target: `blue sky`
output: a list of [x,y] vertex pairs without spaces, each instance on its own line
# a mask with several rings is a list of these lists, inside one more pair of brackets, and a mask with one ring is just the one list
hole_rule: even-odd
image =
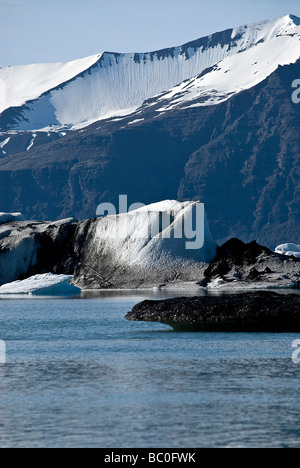
[[294,0],[178,0],[0,0],[0,66],[46,62],[67,61],[105,51],[127,52],[134,51],[144,52],[181,44],[208,34],[228,28],[260,20],[278,17],[291,13],[300,16],[300,0]]

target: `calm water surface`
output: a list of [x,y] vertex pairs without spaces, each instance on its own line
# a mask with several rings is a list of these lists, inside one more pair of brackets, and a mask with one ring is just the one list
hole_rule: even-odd
[[177,333],[164,325],[148,323],[128,322],[123,317],[137,302],[150,296],[145,295],[135,296],[131,294],[111,294],[77,299],[20,299],[0,300],[0,339],[5,340],[7,347],[7,365],[0,365],[0,447],[132,447],[136,448],[159,447],[300,447],[300,367],[291,361],[293,339],[300,339],[298,334],[255,334]]

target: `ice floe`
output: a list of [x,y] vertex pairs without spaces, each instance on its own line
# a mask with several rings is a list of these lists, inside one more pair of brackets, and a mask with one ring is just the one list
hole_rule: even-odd
[[75,295],[80,293],[80,289],[70,284],[70,282],[73,277],[68,275],[56,275],[49,273],[45,274],[41,274],[33,276],[27,279],[6,284],[0,287],[0,295],[45,295],[57,296],[64,295]]

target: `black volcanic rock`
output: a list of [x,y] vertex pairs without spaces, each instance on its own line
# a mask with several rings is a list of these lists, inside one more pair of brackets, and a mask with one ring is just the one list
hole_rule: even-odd
[[159,322],[171,326],[177,331],[228,332],[291,332],[296,333],[300,332],[300,295],[282,295],[269,292],[258,292],[214,297],[177,298],[159,301],[145,301],[135,306],[132,311],[127,314],[125,318],[132,321]]
[[216,258],[205,271],[205,277],[207,281],[219,277],[223,277],[228,274],[234,269],[247,266],[252,268],[262,257],[265,259],[279,257],[267,248],[259,245],[256,241],[246,244],[238,239],[231,239],[218,248]]
[[275,253],[263,246],[260,246],[256,241],[246,244],[240,240],[234,238],[224,243],[217,251],[217,255],[214,261],[212,261],[204,272],[204,278],[199,284],[205,287],[215,280],[220,279],[225,283],[234,283],[235,287],[240,285],[250,284],[254,282],[265,282],[267,288],[269,283],[278,286],[282,285],[287,287],[293,283],[296,288],[300,280],[300,260],[293,257],[289,257]]

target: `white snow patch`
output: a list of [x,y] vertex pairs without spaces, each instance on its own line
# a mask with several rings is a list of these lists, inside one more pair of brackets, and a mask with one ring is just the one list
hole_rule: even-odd
[[133,121],[128,123],[128,125],[132,125],[143,121],[146,119],[143,118],[141,119],[136,119]]
[[35,132],[33,135],[32,133],[32,137],[28,146],[26,150],[27,151],[29,151],[32,147],[34,145],[34,141],[37,135],[36,134]]
[[[161,112],[175,108],[179,106],[189,108],[215,105],[225,101],[230,97],[244,90],[250,89],[260,83],[269,76],[281,65],[287,65],[296,62],[300,56],[300,26],[294,29],[294,35],[279,36],[272,39],[272,41],[261,43],[254,47],[233,56],[228,57],[218,63],[216,67],[204,75],[180,84],[168,92],[161,95],[152,105],[159,101],[168,103],[156,111]],[[199,101],[193,104],[195,100]]]
[[6,138],[3,142],[0,143],[0,147],[4,153],[3,149],[9,142],[10,141],[10,137]]
[[74,277],[65,275],[55,275],[50,273],[37,275],[22,281],[17,281],[4,285],[0,287],[0,295],[30,294],[35,295],[49,295],[53,296],[64,295],[72,295],[80,293],[80,289],[70,284],[70,280]]
[[98,61],[102,54],[98,54],[82,59],[66,63],[44,64],[37,64],[22,66],[16,66],[0,69],[1,96],[0,105],[0,113],[6,109],[12,107],[17,107],[22,105],[31,100],[37,99],[44,93],[68,81],[89,68]]

